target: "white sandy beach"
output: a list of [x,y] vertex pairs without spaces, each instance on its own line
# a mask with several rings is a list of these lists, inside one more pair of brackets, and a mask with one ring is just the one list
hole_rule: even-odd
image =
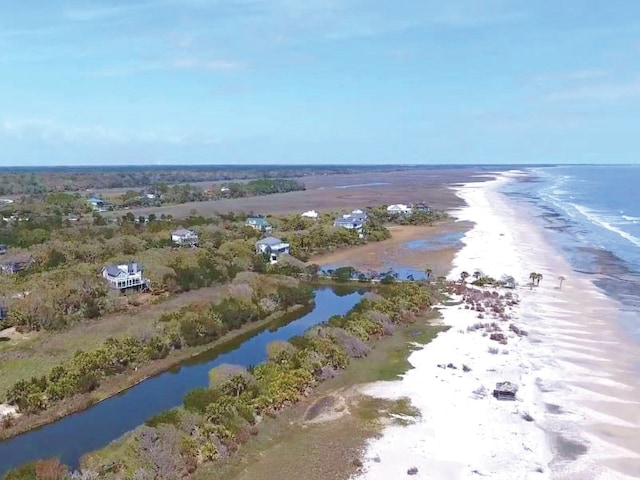
[[[418,470],[412,478],[447,480],[464,479],[640,479],[640,384],[633,363],[638,361],[638,348],[625,340],[616,327],[617,304],[603,295],[587,277],[574,273],[566,261],[545,240],[543,230],[533,223],[529,213],[496,190],[510,177],[505,174],[496,180],[459,187],[458,192],[468,205],[454,214],[461,220],[475,221],[475,227],[464,237],[464,247],[457,253],[450,276],[457,279],[463,269],[471,273],[477,269],[497,278],[505,274],[514,276],[521,286],[515,291],[521,302],[508,312],[512,320],[499,323],[508,338],[508,345],[500,345],[478,330],[469,332],[466,328],[478,322],[477,312],[452,305],[443,309],[444,323],[453,327],[410,357],[413,368],[400,381],[375,383],[362,389],[367,394],[386,398],[409,397],[423,416],[411,426],[387,426],[381,437],[370,442],[365,453],[363,480],[405,478],[410,467]],[[516,401],[498,401],[490,395],[497,381],[513,381],[519,388]],[[538,288],[528,289],[529,275],[533,270],[545,275]],[[511,322],[530,333],[522,338],[507,330]],[[558,289],[558,275],[567,277],[562,289]],[[451,362],[457,369],[437,367]],[[462,365],[470,366],[471,372],[462,372]],[[499,349],[498,354],[488,351],[492,346]],[[476,394],[484,387],[486,396]]]

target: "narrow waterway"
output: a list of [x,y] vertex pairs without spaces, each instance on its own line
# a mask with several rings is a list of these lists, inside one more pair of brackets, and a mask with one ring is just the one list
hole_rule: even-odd
[[278,340],[285,340],[303,333],[311,327],[327,320],[332,316],[344,314],[357,304],[364,292],[334,290],[328,286],[315,290],[315,304],[311,309],[293,318],[278,321],[262,330],[233,341],[191,359],[181,366],[149,379],[126,391],[77,414],[66,417],[56,422],[0,443],[0,476],[19,465],[38,459],[56,457],[72,467],[77,467],[81,457],[85,454],[105,446],[143,423],[149,418],[160,412],[180,405],[185,394],[189,391],[208,384],[208,373],[211,368],[224,363],[248,366],[259,364],[266,359],[266,348],[269,343]]

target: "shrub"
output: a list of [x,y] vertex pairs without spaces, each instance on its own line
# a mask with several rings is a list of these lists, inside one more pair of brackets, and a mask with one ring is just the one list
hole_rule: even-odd
[[183,401],[184,408],[189,411],[195,412],[203,414],[206,412],[208,406],[220,397],[220,392],[214,390],[203,388],[198,388],[189,392],[184,396]]
[[156,427],[162,424],[172,425],[177,426],[181,424],[182,415],[179,410],[175,409],[170,409],[162,412],[152,417],[145,422],[145,425],[152,427]]

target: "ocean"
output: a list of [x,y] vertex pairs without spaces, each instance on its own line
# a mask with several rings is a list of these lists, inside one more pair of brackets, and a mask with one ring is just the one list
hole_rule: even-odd
[[640,343],[640,166],[559,166],[527,169],[529,175],[508,183],[503,192],[513,199],[531,204],[538,213],[538,218],[548,233],[548,239],[561,249],[575,270],[593,276],[594,283],[607,295],[622,304],[618,321],[626,333]]

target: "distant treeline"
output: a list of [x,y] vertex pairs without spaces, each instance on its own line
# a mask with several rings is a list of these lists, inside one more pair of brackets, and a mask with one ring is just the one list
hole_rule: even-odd
[[404,170],[410,167],[396,166],[253,166],[159,166],[71,168],[9,168],[0,170],[0,195],[42,193],[56,191],[79,191],[89,189],[140,188],[162,183],[170,184],[221,181],[232,181],[279,177],[300,177],[314,175],[355,173],[365,171],[391,171]]

